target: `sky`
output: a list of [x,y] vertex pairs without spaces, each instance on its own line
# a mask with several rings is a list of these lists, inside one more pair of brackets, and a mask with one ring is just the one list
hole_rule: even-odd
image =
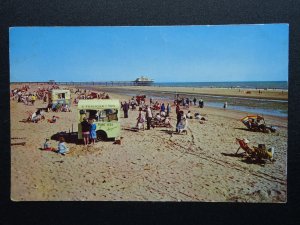
[[10,28],[10,82],[33,81],[43,81],[54,80],[59,82],[68,81],[131,81],[143,75],[153,79],[157,82],[198,82],[231,81],[288,81],[288,24],[269,24],[267,25],[240,25],[206,26],[145,26],[103,27],[16,27]]

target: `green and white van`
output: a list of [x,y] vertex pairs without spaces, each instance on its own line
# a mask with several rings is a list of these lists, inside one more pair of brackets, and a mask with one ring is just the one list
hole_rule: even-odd
[[82,123],[84,116],[87,120],[91,119],[95,119],[97,138],[97,140],[101,140],[111,138],[116,138],[120,136],[120,132],[121,128],[119,120],[120,116],[120,104],[119,100],[113,99],[83,99],[78,101],[78,139],[83,139],[82,134],[81,125],[81,121]]

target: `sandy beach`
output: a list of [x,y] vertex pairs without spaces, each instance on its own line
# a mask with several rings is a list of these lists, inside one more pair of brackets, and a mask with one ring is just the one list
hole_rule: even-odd
[[[26,111],[33,111],[38,107],[45,107],[41,100],[36,101],[35,106],[25,105],[11,99],[10,105],[11,121],[11,186],[11,199],[15,201],[71,201],[75,200],[104,201],[191,201],[214,202],[262,202],[279,203],[286,202],[287,196],[287,144],[288,134],[287,127],[288,121],[286,117],[264,116],[267,123],[278,127],[276,133],[249,132],[240,120],[248,113],[237,111],[206,107],[201,109],[193,105],[189,109],[193,116],[197,111],[208,119],[202,124],[196,119],[189,119],[189,129],[187,134],[171,134],[175,129],[176,121],[175,106],[171,112],[171,123],[174,128],[158,128],[136,132],[129,129],[135,126],[138,111],[129,111],[129,118],[125,118],[121,111],[121,145],[115,144],[111,141],[100,142],[88,147],[73,142],[67,143],[72,152],[65,156],[41,149],[46,138],[50,138],[59,132],[77,131],[77,106],[71,105],[72,112],[52,112],[46,113],[46,119],[51,118],[54,114],[60,118],[54,125],[49,123],[45,120],[37,123],[20,122],[27,117]],[[234,155],[237,149],[236,138],[247,138],[250,142],[250,146],[261,144],[275,148],[275,162],[262,165],[246,162],[243,157]],[[218,94],[232,96],[247,96],[274,99],[287,99],[288,93],[277,90],[269,90],[260,94],[257,89],[248,94],[238,89],[218,89],[176,88],[176,92],[185,93]],[[113,87],[153,91],[175,91],[171,88],[150,87]],[[110,97],[121,101],[128,100],[130,96],[109,92]],[[52,146],[57,147],[57,140],[51,140]],[[38,85],[31,85],[30,91],[36,90]],[[25,142],[25,146],[15,144]],[[186,114],[188,109],[183,109]]]

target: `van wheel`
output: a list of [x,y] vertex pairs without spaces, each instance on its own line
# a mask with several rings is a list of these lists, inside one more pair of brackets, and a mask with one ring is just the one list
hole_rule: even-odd
[[105,132],[101,130],[96,132],[97,135],[96,139],[97,143],[99,141],[106,141],[107,140],[107,136],[106,132]]

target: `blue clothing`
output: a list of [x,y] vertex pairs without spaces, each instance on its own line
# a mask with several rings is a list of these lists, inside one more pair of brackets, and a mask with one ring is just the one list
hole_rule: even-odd
[[50,143],[47,141],[44,143],[44,149],[47,149],[51,147]]
[[59,142],[58,147],[58,153],[65,153],[69,151],[68,147],[65,145],[65,142]]
[[94,122],[92,125],[91,123],[90,132],[90,136],[92,139],[96,139],[96,125]]
[[163,111],[164,113],[165,109],[165,105],[163,103],[161,106],[161,111]]

